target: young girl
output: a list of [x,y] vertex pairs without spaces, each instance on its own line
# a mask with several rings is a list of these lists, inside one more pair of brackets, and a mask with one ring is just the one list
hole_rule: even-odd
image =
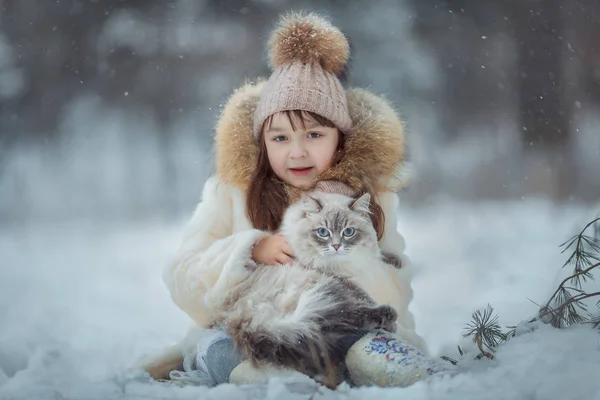
[[[381,350],[382,343],[402,343],[415,354],[422,355],[416,348],[426,351],[424,342],[415,332],[414,320],[407,308],[412,297],[409,261],[404,254],[404,239],[396,230],[397,191],[401,186],[404,161],[404,142],[403,123],[385,100],[361,89],[344,90],[340,81],[349,58],[349,45],[343,34],[326,20],[314,14],[294,15],[284,17],[270,39],[270,63],[273,71],[268,81],[243,86],[233,94],[223,111],[216,130],[216,172],[204,185],[203,197],[185,231],[183,242],[173,263],[165,270],[164,279],[175,303],[192,318],[198,328],[211,329],[209,337],[191,335],[194,352],[184,360],[181,347],[176,347],[144,368],[155,378],[168,378],[170,370],[183,368],[187,371],[205,370],[214,384],[227,382],[231,375],[252,375],[248,365],[244,365],[226,335],[215,326],[215,310],[233,287],[252,274],[254,264],[278,265],[288,262],[294,255],[284,237],[275,234],[286,208],[302,191],[312,189],[318,183],[323,191],[344,188],[355,193],[367,191],[372,195],[372,220],[378,235],[380,247],[389,262],[389,269],[373,272],[373,281],[364,283],[366,292],[378,303],[390,303],[398,312],[398,332],[382,338],[375,333],[356,342],[348,352],[357,360],[347,360],[353,380],[364,383],[405,384],[398,380],[407,370],[398,363],[396,377],[378,378],[378,371],[395,371],[379,360],[395,350]],[[419,379],[426,375],[413,368],[410,372]],[[375,371],[367,377],[365,366]]]

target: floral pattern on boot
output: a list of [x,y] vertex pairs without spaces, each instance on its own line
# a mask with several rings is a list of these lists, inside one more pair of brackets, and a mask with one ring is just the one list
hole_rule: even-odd
[[365,345],[365,350],[366,354],[376,353],[384,356],[387,361],[394,362],[406,366],[419,366],[427,371],[430,376],[435,372],[433,365],[427,366],[430,362],[429,358],[417,348],[409,344],[403,340],[396,337],[390,337],[388,332],[377,332],[375,336]]
[[377,331],[366,335],[354,344],[347,353],[346,364],[353,383],[359,386],[365,386],[375,385],[385,387],[393,386],[398,387],[407,387],[418,381],[426,379],[431,375],[441,370],[437,364],[420,350],[414,346],[402,339],[399,335],[384,331]]

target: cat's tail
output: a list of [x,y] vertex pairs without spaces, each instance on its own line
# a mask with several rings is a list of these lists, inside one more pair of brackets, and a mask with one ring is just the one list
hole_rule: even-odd
[[356,293],[346,284],[339,279],[322,277],[312,287],[306,288],[298,294],[296,303],[276,311],[275,305],[268,313],[265,309],[256,310],[249,319],[229,320],[228,330],[235,344],[255,366],[264,363],[273,363],[290,367],[313,376],[320,375],[325,381],[337,381],[338,367],[343,361],[348,349],[366,330],[360,328],[361,309],[357,305]]

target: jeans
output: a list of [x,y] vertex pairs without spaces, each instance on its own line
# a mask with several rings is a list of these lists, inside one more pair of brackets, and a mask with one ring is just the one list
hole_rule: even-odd
[[215,385],[217,385],[229,382],[229,377],[234,368],[240,364],[243,359],[242,354],[234,346],[231,338],[222,338],[209,346],[203,360],[207,366],[208,372],[210,376],[213,380]]

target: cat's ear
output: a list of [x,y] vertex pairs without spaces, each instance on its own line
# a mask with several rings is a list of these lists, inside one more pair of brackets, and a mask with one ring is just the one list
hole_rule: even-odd
[[352,202],[351,206],[350,204],[350,209],[357,212],[361,213],[363,216],[367,216],[370,212],[370,201],[371,197],[369,193],[368,194],[368,191]]
[[322,206],[321,202],[317,199],[307,194],[303,194],[301,199],[303,206],[303,217],[307,217],[307,214],[317,213],[321,211],[322,207]]

